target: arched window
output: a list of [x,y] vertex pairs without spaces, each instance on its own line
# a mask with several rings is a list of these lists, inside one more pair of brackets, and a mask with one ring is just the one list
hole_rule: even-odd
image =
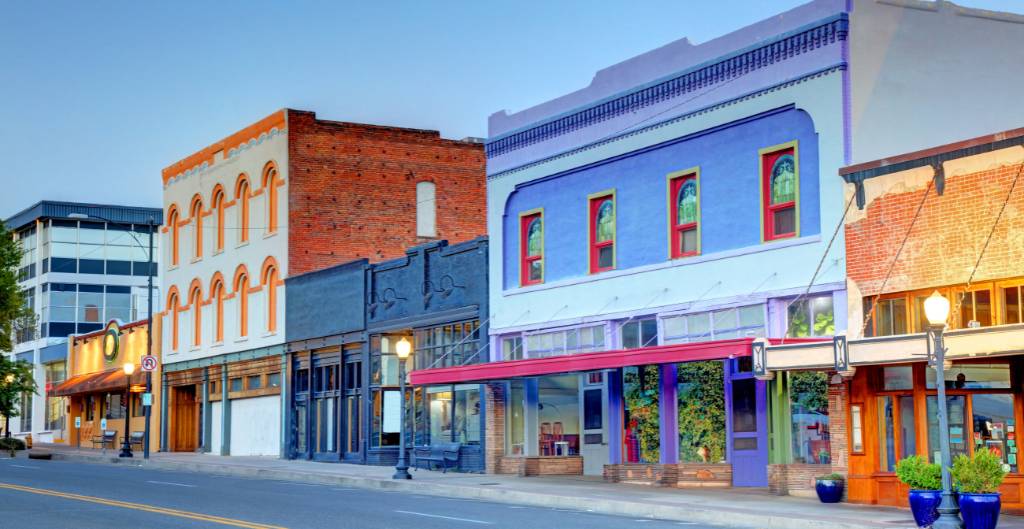
[[268,257],[264,263],[261,275],[261,283],[266,293],[266,299],[267,305],[266,309],[267,323],[267,332],[273,332],[276,330],[277,302],[276,290],[279,279],[279,274],[276,262],[272,257]]
[[167,219],[167,229],[169,234],[170,244],[170,256],[171,266],[177,266],[179,263],[179,228],[178,224],[179,220],[179,214],[177,206],[173,204],[168,208]]
[[436,188],[434,182],[417,182],[416,190],[417,237],[437,237],[436,222],[436,198],[435,194]]
[[772,150],[761,150],[762,190],[763,240],[769,241],[798,235],[799,170],[797,148],[796,142],[789,142]]
[[249,238],[249,217],[250,187],[248,177],[243,173],[237,179],[235,193],[235,198],[238,205],[238,213],[239,217],[238,228],[238,240],[239,244],[248,242]]
[[219,272],[215,274],[211,284],[210,291],[211,301],[214,306],[214,339],[215,343],[223,342],[223,337],[224,299],[225,295],[224,282]]
[[192,309],[193,328],[192,345],[196,347],[200,346],[202,342],[202,307],[203,301],[201,287],[197,278],[190,287],[188,303]]
[[266,195],[267,213],[267,220],[266,233],[275,233],[277,229],[277,170],[275,162],[271,161],[265,165],[262,183]]
[[249,280],[246,268],[243,265],[238,268],[235,274],[233,287],[238,306],[239,323],[238,328],[238,333],[240,337],[246,337],[248,334],[248,308]]
[[543,255],[544,249],[543,210],[534,210],[520,214],[520,285],[525,286],[542,283],[544,268]]
[[190,208],[190,215],[192,219],[194,231],[193,234],[193,258],[198,259],[203,256],[203,211],[202,198],[197,193],[192,200]]
[[179,343],[179,321],[178,317],[179,307],[179,301],[177,288],[172,286],[168,294],[168,298],[167,302],[166,311],[171,320],[170,330],[171,336],[171,349],[177,352]]
[[670,217],[670,257],[678,258],[696,255],[700,253],[700,236],[699,227],[700,217],[698,172],[692,171],[670,179],[670,193],[669,197]]
[[614,193],[604,193],[590,197],[590,273],[596,273],[615,269],[615,245],[616,229]]
[[215,240],[215,252],[223,251],[224,247],[225,222],[225,205],[224,207],[225,197],[223,187],[218,184],[213,191],[211,203],[215,214],[216,229]]

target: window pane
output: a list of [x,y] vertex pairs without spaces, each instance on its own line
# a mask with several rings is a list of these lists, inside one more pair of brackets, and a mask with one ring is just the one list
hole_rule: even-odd
[[891,366],[882,368],[883,378],[883,390],[908,390],[913,388],[913,371],[912,366],[907,365],[903,366]]
[[851,405],[851,412],[852,436],[852,452],[859,453],[863,452],[863,434],[862,413],[862,409],[860,405]]
[[231,378],[230,381],[230,391],[234,392],[243,391],[243,382],[242,378]]
[[657,365],[623,368],[623,378],[625,441],[624,452],[627,463],[658,463],[660,455],[659,395],[660,372]]
[[529,266],[529,277],[530,281],[539,281],[543,279],[543,260],[541,259],[530,261]]
[[50,245],[51,249],[51,256],[61,258],[77,258],[77,245],[74,243],[53,243]]
[[[779,204],[794,201],[796,196],[796,178],[795,157],[791,154],[783,154],[774,161],[771,171],[771,204]],[[777,230],[776,233],[784,233]]]
[[542,220],[539,216],[530,222],[528,230],[527,241],[527,256],[538,256],[542,255],[543,245],[543,237]]
[[538,452],[540,456],[563,455],[579,455],[580,425],[579,376],[574,375],[543,377],[537,379],[539,404],[538,409]]
[[1020,287],[1010,287],[1003,290],[1004,298],[1004,302],[1006,309],[1006,319],[1005,323],[1009,324],[1022,323],[1021,316],[1022,313],[1020,305]]
[[601,242],[610,241],[614,239],[615,223],[614,207],[612,199],[608,198],[603,201],[599,206],[595,221],[595,242]]
[[597,430],[603,428],[602,397],[602,389],[588,389],[584,391],[584,429],[589,430]]
[[246,382],[247,389],[251,390],[256,389],[260,389],[262,386],[262,380],[260,375],[248,375]]
[[662,323],[665,334],[664,343],[668,344],[677,343],[686,343],[686,317],[683,316],[663,318]]
[[733,432],[754,432],[757,430],[756,411],[756,383],[753,378],[734,380],[732,384]]
[[1012,472],[1018,471],[1017,458],[1017,448],[1015,432],[1009,432],[1008,426],[1014,425],[1014,403],[1013,396],[1009,394],[976,394],[971,396],[973,420],[975,449],[986,448],[999,455],[1004,463],[1010,463]]
[[735,309],[729,309],[725,310],[712,312],[712,320],[716,338],[724,331],[732,330],[738,328],[738,311]]
[[[947,396],[947,401],[950,449],[951,449],[951,458],[955,459],[959,455],[967,453],[967,437],[965,401],[964,396]],[[936,396],[927,396],[928,443],[929,455],[932,462],[939,463],[941,459],[939,443],[938,411],[937,407],[938,401]]]
[[812,336],[810,317],[809,303],[807,299],[798,301],[791,302],[788,307],[788,320],[787,337],[799,338]]
[[879,469],[886,472],[893,472],[896,458],[895,433],[895,423],[892,397],[888,396],[881,396],[877,398],[878,402],[878,429],[881,443],[879,453]]
[[814,371],[791,372],[789,382],[792,425],[792,453],[794,463],[819,464],[826,464],[830,461],[828,402],[827,392],[828,380],[827,373]]
[[455,387],[455,420],[454,424],[455,432],[455,442],[460,442],[469,445],[479,445],[481,434],[481,413],[479,385],[461,385]]
[[525,412],[524,408],[525,396],[525,384],[523,380],[514,380],[509,383],[508,404],[506,411],[507,415],[507,440],[506,453],[509,455],[524,455],[525,451]]
[[657,323],[655,319],[651,318],[649,319],[640,320],[640,338],[642,347],[657,346]]
[[711,313],[703,313],[687,316],[687,328],[689,341],[700,341],[710,339],[711,335]]
[[694,253],[698,251],[698,244],[697,229],[689,229],[680,231],[680,243],[681,253]]
[[614,254],[613,250],[613,246],[603,246],[598,251],[598,268],[609,268],[613,266],[613,258]]
[[795,212],[795,208],[791,207],[775,211],[773,218],[774,234],[779,235],[794,233],[796,228]]
[[[64,242],[77,243],[78,231],[76,227],[58,226],[55,221],[53,228],[50,230],[51,236],[51,241],[56,242]],[[73,220],[70,224],[74,225],[76,224]]]
[[626,349],[631,349],[640,347],[640,330],[638,321],[632,321],[622,325],[621,332],[622,347]]
[[914,417],[914,405],[912,396],[900,396],[898,399],[900,418],[900,459],[902,459],[916,454],[916,429]]
[[677,199],[677,224],[685,224],[697,222],[697,189],[696,180],[690,179],[681,186],[679,192]]
[[835,334],[834,316],[833,309],[833,299],[831,295],[812,298],[811,302],[812,334],[815,336],[831,336]]
[[[946,389],[1011,389],[1009,364],[975,364],[955,363],[951,369],[944,370]],[[928,368],[926,372],[926,388],[931,389],[936,389],[936,370]]]
[[726,457],[726,419],[724,375],[723,361],[703,361],[677,364],[677,396],[679,444],[679,457],[682,462],[706,462],[714,463],[723,462]]

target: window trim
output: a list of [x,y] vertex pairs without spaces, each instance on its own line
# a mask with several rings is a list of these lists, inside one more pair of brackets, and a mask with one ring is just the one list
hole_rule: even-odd
[[[758,154],[758,165],[759,169],[758,178],[760,191],[761,229],[761,242],[763,243],[786,239],[800,238],[800,182],[801,178],[799,160],[799,152],[798,139],[759,149]],[[765,173],[765,158],[769,155],[792,148],[793,152],[796,177],[793,202],[773,206],[769,204],[770,190],[770,175]],[[794,207],[794,232],[780,235],[774,233],[774,223],[769,221],[774,219],[775,211]]]
[[[545,255],[546,251],[544,207],[522,211],[519,215],[519,285],[522,287],[535,285],[544,283],[545,275]],[[529,256],[527,253],[527,237],[528,239],[527,221],[531,222],[533,217],[539,218],[541,222],[541,251],[539,256]],[[538,260],[541,262],[541,278],[538,280],[531,281],[529,277],[528,268],[530,263]]]
[[[587,215],[587,242],[588,252],[587,267],[589,275],[615,270],[617,266],[617,229],[618,213],[616,191],[614,187],[600,192],[589,194],[586,201]],[[594,204],[606,198],[611,198],[614,218],[612,230],[612,239],[598,244],[595,240],[596,236],[595,225],[597,214]],[[610,245],[612,249],[612,263],[610,267],[603,268],[597,267],[597,250]]]
[[[701,255],[701,223],[702,219],[701,208],[700,166],[694,167],[670,173],[666,176],[667,188],[668,253],[669,259],[677,259]],[[693,179],[697,187],[697,221],[683,225],[678,223],[676,197],[678,191],[687,181]],[[681,243],[677,236],[680,232],[696,228],[697,242],[697,250],[692,252],[682,252]]]

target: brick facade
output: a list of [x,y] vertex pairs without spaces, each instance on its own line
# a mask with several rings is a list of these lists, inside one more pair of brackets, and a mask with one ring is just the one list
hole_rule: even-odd
[[730,487],[732,483],[732,465],[727,463],[712,464],[694,463],[664,464],[652,464],[633,463],[627,464],[604,465],[603,477],[606,482],[665,487],[688,488],[717,488]]
[[[919,217],[885,287],[885,292],[897,292],[966,282],[1001,206],[1020,167],[1020,152],[1014,150],[1015,157],[1002,151],[946,162],[944,194],[937,196],[934,186],[929,190]],[[931,168],[926,167],[867,180],[865,184],[870,201],[864,211],[851,210],[852,219],[845,227],[848,278],[863,297],[877,294],[934,173]],[[1024,186],[1018,184],[987,249],[975,276],[975,281],[1024,276]]]
[[[318,120],[313,112],[288,110],[288,158],[290,183],[288,201],[289,275],[296,275],[363,258],[375,262],[404,256],[407,248],[436,239],[446,239],[453,244],[486,234],[485,158],[482,143],[442,139],[437,131],[419,130]],[[416,185],[425,180],[436,185],[436,238],[418,238],[416,231],[417,198]]]
[[513,473],[519,470],[502,471],[506,468],[498,468],[503,462],[505,451],[505,386],[500,383],[486,384],[484,393],[485,403],[485,469],[486,473]]
[[830,465],[812,464],[769,464],[768,471],[769,491],[774,494],[807,497],[816,497],[815,482],[817,477],[829,474],[833,471]]

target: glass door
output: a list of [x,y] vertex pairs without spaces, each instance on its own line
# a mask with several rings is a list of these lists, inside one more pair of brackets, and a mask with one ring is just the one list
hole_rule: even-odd
[[580,399],[582,436],[580,453],[583,457],[584,475],[602,475],[604,466],[609,460],[609,449],[606,431],[607,399],[603,372],[584,373],[585,384],[582,386]]
[[293,382],[291,386],[293,394],[292,427],[292,448],[291,457],[297,459],[309,459],[313,456],[310,451],[309,432],[309,399],[310,381],[308,365],[304,366],[296,359],[293,369]]
[[318,365],[313,368],[312,408],[311,429],[313,444],[313,458],[319,460],[335,460],[339,458],[338,447],[338,414],[339,384],[338,377],[339,365],[335,363],[328,365]]
[[341,414],[342,436],[342,445],[343,459],[351,461],[360,460],[362,456],[362,422],[361,418],[362,398],[362,363],[360,353],[356,353],[345,356],[342,372],[342,407]]

